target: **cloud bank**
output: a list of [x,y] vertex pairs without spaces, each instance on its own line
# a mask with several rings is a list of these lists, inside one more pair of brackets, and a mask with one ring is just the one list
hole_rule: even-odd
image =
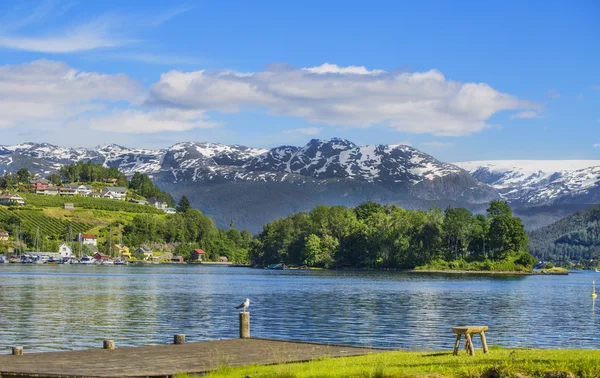
[[395,73],[355,66],[343,67],[331,64],[305,68],[294,68],[279,65],[257,72],[216,71],[168,72],[161,75],[159,80],[147,88],[125,74],[107,74],[81,71],[59,61],[40,60],[25,64],[0,66],[0,129],[21,125],[41,129],[63,125],[114,133],[146,133],[173,132],[218,126],[218,113],[265,111],[270,115],[297,117],[320,126],[296,128],[287,132],[314,136],[321,132],[324,125],[365,128],[376,126],[386,126],[404,132],[445,136],[469,135],[487,128],[489,118],[501,111],[516,111],[517,118],[536,118],[538,105],[499,91],[484,83],[465,83],[449,80],[437,70],[411,73]]
[[147,103],[152,106],[227,112],[238,112],[250,109],[266,109],[271,115],[300,117],[308,122],[350,127],[369,127],[375,125],[386,125],[400,131],[445,136],[469,135],[489,127],[487,120],[495,114],[505,110],[534,111],[540,107],[536,104],[521,100],[510,94],[500,92],[484,83],[464,83],[446,79],[442,73],[436,70],[411,73],[397,73],[378,70],[369,71],[364,67],[342,67],[327,63],[321,66],[299,69],[279,66],[275,69],[258,72],[214,71],[199,71],[187,72],[173,71],[163,74],[158,82],[151,87]]

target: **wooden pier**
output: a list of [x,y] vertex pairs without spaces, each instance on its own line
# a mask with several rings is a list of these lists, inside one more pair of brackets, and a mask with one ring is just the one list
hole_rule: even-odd
[[381,352],[385,350],[367,348],[253,338],[247,339],[234,339],[189,343],[119,348],[117,344],[115,349],[96,349],[61,352],[29,353],[24,350],[22,355],[0,355],[0,378],[34,377],[41,378],[94,377],[167,377],[180,373],[201,374],[226,366],[238,366],[254,364],[266,365],[308,361],[324,357],[334,357],[355,356]]

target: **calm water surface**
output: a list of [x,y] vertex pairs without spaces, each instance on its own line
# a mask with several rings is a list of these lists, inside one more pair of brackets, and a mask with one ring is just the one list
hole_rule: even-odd
[[39,266],[6,264],[0,267],[0,349],[21,344],[31,351],[66,350],[99,347],[102,339],[114,339],[119,347],[171,342],[173,333],[185,333],[189,341],[196,341],[237,337],[238,317],[233,307],[248,297],[252,300],[251,313],[252,335],[258,337],[288,339],[410,349],[452,349],[454,340],[450,326],[472,324],[489,324],[488,343],[509,347],[571,348],[600,348],[600,316],[590,296],[592,279],[600,279],[597,273],[573,273],[568,276],[499,276],[410,274],[393,272],[345,272],[271,271],[241,268],[185,266],[116,267],[87,266]]

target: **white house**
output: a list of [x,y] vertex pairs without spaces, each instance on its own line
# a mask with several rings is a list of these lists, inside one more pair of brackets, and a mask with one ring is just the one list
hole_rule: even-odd
[[0,241],[8,241],[9,237],[9,233],[5,230],[1,228],[0,229]]
[[148,203],[158,209],[165,210],[167,207],[168,209],[168,204],[161,198],[155,197],[151,197],[147,199]]
[[97,246],[97,237],[96,235],[88,234],[81,234],[80,232],[79,237],[79,241],[80,241],[85,245],[90,245]]
[[100,197],[103,198],[108,198],[118,200],[125,200],[126,198],[127,193],[127,189],[123,187],[105,187],[103,191],[101,192]]
[[153,254],[151,249],[144,247],[139,247],[134,253],[134,254],[138,259],[142,259],[146,261],[154,259],[153,258]]
[[70,259],[72,256],[72,249],[66,244],[64,243],[59,246],[59,254],[62,259]]
[[87,196],[91,195],[92,191],[92,187],[88,185],[74,184],[65,184],[61,189],[61,196],[64,192],[64,195],[74,195]]
[[9,206],[14,204],[19,205],[25,205],[25,201],[24,198],[17,194],[7,194],[5,195],[0,195],[0,205],[2,205]]
[[36,188],[36,194],[43,195],[48,195],[55,196],[59,194],[59,188],[52,186],[48,186],[50,187],[40,188]]

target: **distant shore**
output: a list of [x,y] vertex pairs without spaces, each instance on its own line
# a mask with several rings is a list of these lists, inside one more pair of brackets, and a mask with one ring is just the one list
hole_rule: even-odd
[[529,272],[521,271],[490,271],[456,270],[410,270],[406,272],[415,273],[454,274],[474,274],[497,275],[568,275],[568,271],[533,271]]

